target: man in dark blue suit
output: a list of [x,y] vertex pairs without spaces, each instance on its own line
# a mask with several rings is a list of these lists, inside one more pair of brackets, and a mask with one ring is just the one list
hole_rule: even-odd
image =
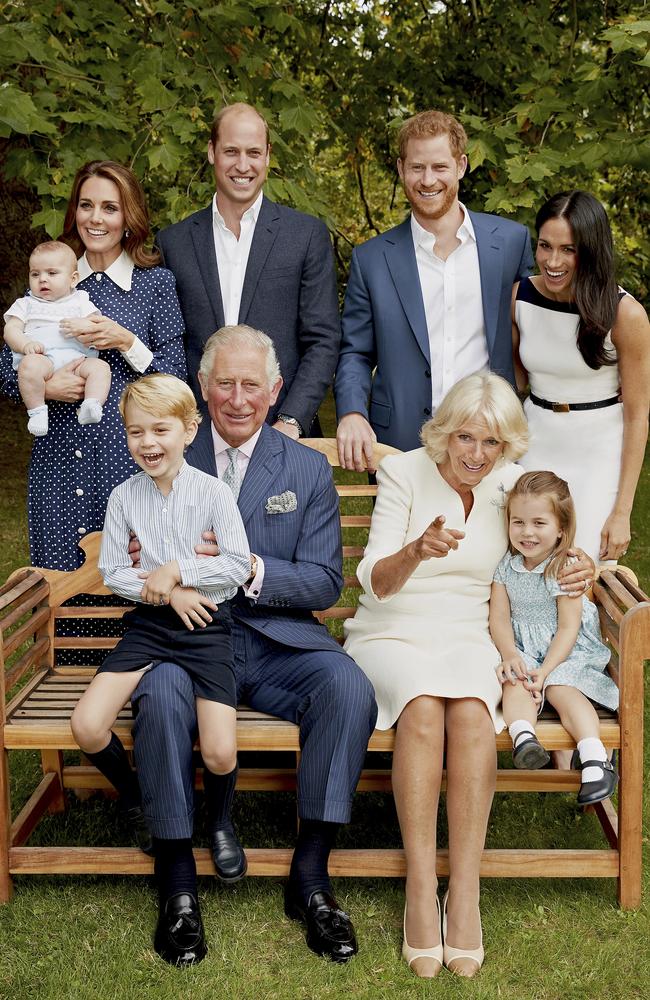
[[489,368],[514,383],[511,334],[511,295],[513,284],[531,271],[533,262],[528,231],[523,225],[491,215],[468,211],[458,200],[459,183],[467,168],[465,129],[451,115],[429,110],[409,119],[400,130],[398,171],[413,214],[401,225],[357,247],[353,252],[342,320],[342,341],[334,388],[339,424],[337,435],[341,465],[351,469],[369,468],[375,439],[406,451],[420,446],[419,432],[450,387],[466,375]]
[[[310,612],[335,604],[343,584],[338,498],[326,458],[269,427],[264,420],[282,388],[282,377],[270,339],[246,326],[225,327],[209,339],[201,362],[199,381],[210,414],[187,453],[188,463],[225,480],[235,491],[251,548],[251,575],[232,603],[234,662],[239,701],[300,725],[301,758],[298,773],[298,807],[301,823],[285,897],[285,913],[307,925],[307,943],[314,951],[343,963],[357,951],[352,923],[336,904],[328,876],[328,859],[339,824],[349,822],[351,803],[376,717],[374,692],[366,677]],[[188,675],[170,662],[147,674],[136,691],[135,753],[145,812],[153,835],[160,897],[160,913],[155,950],[171,963],[190,964],[204,957],[205,948],[197,898],[196,870],[191,847],[194,801],[192,747],[197,734],[194,696]],[[234,774],[222,816],[213,817],[210,834],[217,873],[232,882],[245,873],[245,859],[230,823],[228,803],[234,792]]]
[[159,233],[156,240],[165,264],[174,274],[186,328],[185,340],[190,384],[200,400],[200,390],[195,376],[207,337],[222,326],[244,323],[264,330],[273,341],[283,375],[283,386],[270,407],[268,420],[290,437],[308,433],[335,372],[340,340],[340,326],[333,251],[326,225],[316,218],[269,201],[262,192],[268,169],[271,149],[267,123],[253,107],[239,103],[220,110],[214,121],[207,155],[214,172],[216,193],[211,205]]

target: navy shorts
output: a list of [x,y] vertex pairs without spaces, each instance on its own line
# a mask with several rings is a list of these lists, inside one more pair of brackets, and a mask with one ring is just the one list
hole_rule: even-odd
[[152,668],[164,661],[174,662],[187,672],[192,680],[196,696],[237,708],[231,631],[232,625],[229,601],[224,601],[212,615],[212,621],[204,627],[195,626],[194,630],[187,629],[175,611],[169,606],[139,605],[122,617],[129,629],[96,672],[122,672],[137,671],[148,666]]

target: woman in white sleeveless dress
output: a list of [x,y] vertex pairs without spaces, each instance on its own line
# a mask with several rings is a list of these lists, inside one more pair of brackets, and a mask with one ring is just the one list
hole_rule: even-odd
[[519,463],[527,470],[549,469],[568,482],[577,513],[576,543],[596,561],[615,560],[626,552],[630,538],[630,516],[647,440],[650,397],[650,326],[643,306],[617,287],[614,271],[612,236],[605,210],[598,200],[584,191],[556,194],[540,210],[536,218],[538,275],[523,280],[513,288],[513,343],[519,387],[531,386],[525,407],[530,436],[529,450]]

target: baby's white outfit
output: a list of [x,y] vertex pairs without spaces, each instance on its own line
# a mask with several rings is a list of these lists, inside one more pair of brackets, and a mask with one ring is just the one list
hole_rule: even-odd
[[[42,343],[45,349],[45,356],[51,360],[55,370],[74,360],[78,360],[81,356],[97,357],[99,353],[96,349],[82,344],[77,338],[64,336],[60,328],[60,320],[83,318],[100,311],[91,301],[86,291],[74,289],[70,294],[53,301],[43,299],[30,293],[16,300],[4,314],[5,324],[10,317],[18,317],[24,324],[23,334],[29,339]],[[13,369],[17,370],[25,355],[13,351]]]

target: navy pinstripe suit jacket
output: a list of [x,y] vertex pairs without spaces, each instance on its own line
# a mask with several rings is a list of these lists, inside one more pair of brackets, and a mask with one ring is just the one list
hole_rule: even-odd
[[[233,615],[276,642],[298,649],[341,649],[325,628],[314,618],[310,611],[330,607],[339,597],[343,582],[339,505],[330,467],[325,457],[264,424],[241,487],[238,504],[252,552],[263,558],[265,567],[263,585],[257,602],[251,602],[240,590],[232,605]],[[188,463],[213,476],[217,475],[210,421],[205,419],[186,455]],[[266,509],[267,499],[292,490],[297,500],[296,510],[283,513],[269,513]]]

